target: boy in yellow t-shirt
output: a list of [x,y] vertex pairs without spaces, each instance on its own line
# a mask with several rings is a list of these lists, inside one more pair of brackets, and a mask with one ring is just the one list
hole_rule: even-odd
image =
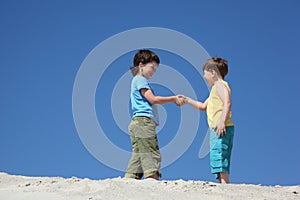
[[210,94],[207,100],[203,103],[192,99],[188,97],[183,97],[185,103],[189,104],[195,108],[207,112],[207,118],[210,129],[210,160],[211,170],[213,174],[215,174],[220,183],[229,183],[229,178],[230,160],[232,147],[233,143],[234,129],[234,125],[231,119],[232,112],[231,111],[230,89],[227,82],[224,81],[224,77],[228,74],[228,66],[227,61],[221,58],[215,57],[206,61],[203,67],[204,77],[208,85],[212,87]]

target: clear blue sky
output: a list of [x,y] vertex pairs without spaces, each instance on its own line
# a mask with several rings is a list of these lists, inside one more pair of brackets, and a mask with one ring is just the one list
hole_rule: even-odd
[[[231,182],[270,185],[291,185],[300,184],[300,166],[299,151],[300,141],[299,118],[300,86],[299,81],[300,65],[299,36],[300,4],[298,0],[276,1],[267,0],[263,1],[185,1],[178,3],[171,1],[73,1],[29,1],[1,0],[0,5],[0,84],[1,90],[0,111],[0,171],[29,176],[56,176],[69,177],[73,176],[100,179],[123,176],[123,172],[111,168],[98,161],[84,146],[75,127],[72,110],[72,93],[76,75],[83,61],[96,46],[110,37],[127,30],[144,27],[161,27],[181,32],[201,44],[210,55],[225,57],[229,62],[229,74],[227,78],[232,90],[233,118],[236,125],[234,147],[232,157]],[[99,83],[95,99],[98,119],[111,141],[124,150],[130,150],[130,140],[114,122],[110,111],[111,86],[101,85],[101,81],[108,79],[117,81],[131,64],[134,52],[130,52],[118,59],[108,68]],[[210,173],[209,158],[199,159],[198,153],[207,129],[204,113],[201,113],[201,123],[196,136],[188,150],[175,162],[162,169],[163,179],[175,179],[216,181]],[[200,77],[193,78],[193,71],[181,70],[183,75],[189,76],[199,100],[203,100],[208,96],[208,91]],[[162,132],[157,135],[161,148],[172,139],[178,118],[174,121],[168,119]],[[185,62],[177,57],[158,50],[163,64],[173,67],[183,66]],[[180,116],[179,108],[168,104],[165,108],[169,116]],[[157,94],[167,95],[171,92],[166,88],[157,86]]]

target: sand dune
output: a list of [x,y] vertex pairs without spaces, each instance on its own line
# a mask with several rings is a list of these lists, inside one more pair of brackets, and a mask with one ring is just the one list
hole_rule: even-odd
[[5,173],[0,173],[0,200],[53,200],[104,200],[149,199],[160,199],[165,200],[172,199],[177,200],[199,199],[204,200],[229,199],[231,200],[244,199],[300,199],[300,186],[265,186],[255,185],[237,184],[221,185],[216,183],[200,181],[166,180],[157,181],[153,180],[137,180],[121,178],[115,178],[100,180],[81,179],[74,177],[70,178],[52,177],[30,177],[10,175]]

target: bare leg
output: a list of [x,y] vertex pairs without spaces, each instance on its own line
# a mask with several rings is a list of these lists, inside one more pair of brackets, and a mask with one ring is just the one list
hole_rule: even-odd
[[224,184],[228,184],[229,182],[229,174],[227,173],[221,172],[220,175],[219,179],[219,183]]

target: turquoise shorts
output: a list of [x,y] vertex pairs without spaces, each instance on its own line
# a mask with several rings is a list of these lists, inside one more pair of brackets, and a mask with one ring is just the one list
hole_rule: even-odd
[[226,129],[226,134],[223,136],[219,138],[217,137],[216,132],[213,128],[210,133],[210,159],[211,171],[216,177],[218,179],[220,175],[220,172],[224,172],[229,174],[230,170],[230,161],[232,148],[233,144],[234,130],[234,126],[227,126]]

